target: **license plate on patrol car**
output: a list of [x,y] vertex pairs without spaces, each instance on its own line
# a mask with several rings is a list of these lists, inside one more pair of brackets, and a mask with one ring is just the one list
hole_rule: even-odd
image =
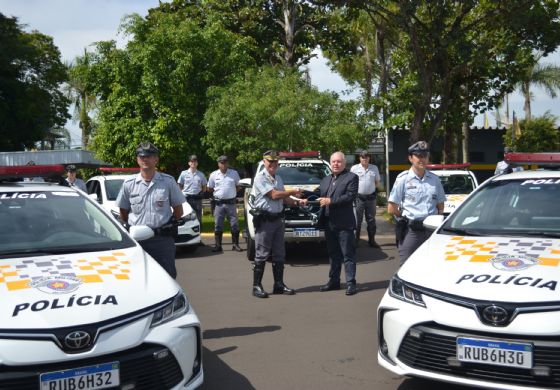
[[532,368],[533,364],[533,348],[532,344],[524,343],[515,343],[504,341],[458,337],[456,342],[457,346],[457,360],[464,362],[473,362],[494,365],[524,368]]
[[319,230],[312,228],[294,228],[294,236],[297,237],[319,237]]
[[41,390],[65,390],[69,389],[78,390],[93,390],[110,388],[120,385],[119,366],[118,362],[107,363],[60,371],[46,373],[40,374],[40,385]]

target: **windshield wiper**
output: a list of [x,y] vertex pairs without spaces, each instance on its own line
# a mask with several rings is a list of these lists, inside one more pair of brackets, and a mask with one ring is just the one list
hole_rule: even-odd
[[535,236],[552,237],[556,237],[554,238],[560,237],[560,232],[554,232],[536,231],[530,231],[526,232],[522,232],[525,234],[531,236]]
[[7,257],[5,256],[14,257],[22,257],[38,255],[42,256],[47,255],[52,255],[67,254],[74,253],[87,252],[87,250],[84,250],[83,247],[75,247],[73,248],[54,248],[38,249],[34,249],[20,250],[22,249],[4,251],[0,252],[0,257]]
[[461,235],[476,236],[481,236],[481,234],[470,229],[447,228],[446,228],[442,228],[442,230],[440,231],[446,232],[453,233]]

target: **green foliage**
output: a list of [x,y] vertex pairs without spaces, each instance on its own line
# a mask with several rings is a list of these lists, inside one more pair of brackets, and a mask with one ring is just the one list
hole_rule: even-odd
[[269,149],[303,151],[308,150],[320,150],[327,154],[336,150],[353,150],[359,145],[363,145],[367,142],[366,135],[356,116],[358,107],[356,102],[341,102],[336,94],[321,92],[304,81],[300,73],[284,68],[265,67],[259,70],[249,70],[244,78],[224,87],[213,87],[209,93],[211,102],[202,122],[208,131],[203,143],[208,147],[207,153],[214,158],[221,154],[226,154],[239,164],[251,164],[260,159],[263,151]]
[[512,135],[512,129],[508,129],[504,137],[504,143],[518,152],[558,152],[560,149],[560,133],[556,124],[557,117],[547,112],[542,117],[535,117],[530,120],[525,119],[520,121],[521,135],[516,138]]
[[42,140],[49,129],[63,126],[68,118],[67,108],[69,103],[60,90],[60,86],[66,79],[66,69],[60,59],[60,52],[53,42],[52,38],[35,31],[28,33],[23,31],[15,18],[9,18],[0,13],[0,150],[7,151],[13,151],[22,150],[26,147],[33,147],[36,142]]
[[152,12],[147,20],[135,15],[128,18],[123,26],[126,32],[132,37],[124,50],[116,49],[114,42],[100,42],[91,60],[90,71],[93,88],[102,101],[99,106],[98,123],[92,145],[101,159],[121,166],[135,166],[134,150],[138,142],[149,139],[160,148],[160,169],[175,175],[185,164],[186,156],[195,153],[203,158],[206,154],[200,141],[205,132],[200,123],[207,106],[206,92],[209,87],[226,84],[254,63],[250,55],[251,46],[247,40],[226,30],[218,23],[201,27],[195,23],[173,14]]

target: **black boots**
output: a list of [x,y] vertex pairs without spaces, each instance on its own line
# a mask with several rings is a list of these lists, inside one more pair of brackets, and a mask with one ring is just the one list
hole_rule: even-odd
[[264,289],[262,285],[262,279],[264,272],[266,262],[255,262],[253,272],[254,272],[253,279],[253,288],[252,293],[255,297],[262,298],[268,298],[268,293]]
[[240,252],[243,251],[239,245],[239,238],[240,232],[238,231],[232,231],[232,241],[233,247],[232,245],[232,250]]
[[212,252],[222,252],[222,240],[223,232],[215,232],[215,244],[213,250],[212,248]]
[[284,283],[283,280],[284,264],[282,263],[273,262],[272,265],[273,269],[274,283],[273,290],[273,294],[281,294],[294,295],[296,290],[288,288]]
[[380,246],[376,243],[375,238],[376,231],[376,227],[372,227],[374,228],[368,228],[368,245],[371,247],[376,248],[380,248]]

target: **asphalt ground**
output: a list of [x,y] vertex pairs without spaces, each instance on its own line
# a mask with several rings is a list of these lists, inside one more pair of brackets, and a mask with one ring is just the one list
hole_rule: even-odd
[[[205,244],[191,254],[177,253],[178,280],[184,288],[201,321],[203,330],[203,360],[205,379],[202,389],[376,389],[418,390],[423,389],[460,389],[447,384],[399,377],[377,365],[376,308],[398,266],[393,226],[382,218],[380,208],[376,219],[378,226],[377,242],[381,245],[381,249],[368,248],[365,228],[357,252],[357,295],[347,297],[344,290],[325,292],[319,292],[319,287],[327,281],[329,265],[324,245],[311,244],[289,246],[284,281],[290,287],[296,289],[295,296],[273,295],[266,299],[259,299],[251,296],[252,278],[251,264],[244,253],[231,251],[231,237],[224,236],[224,253],[211,253],[212,236],[202,237]],[[267,291],[271,292],[273,282],[271,265],[267,263],[263,284]]]

